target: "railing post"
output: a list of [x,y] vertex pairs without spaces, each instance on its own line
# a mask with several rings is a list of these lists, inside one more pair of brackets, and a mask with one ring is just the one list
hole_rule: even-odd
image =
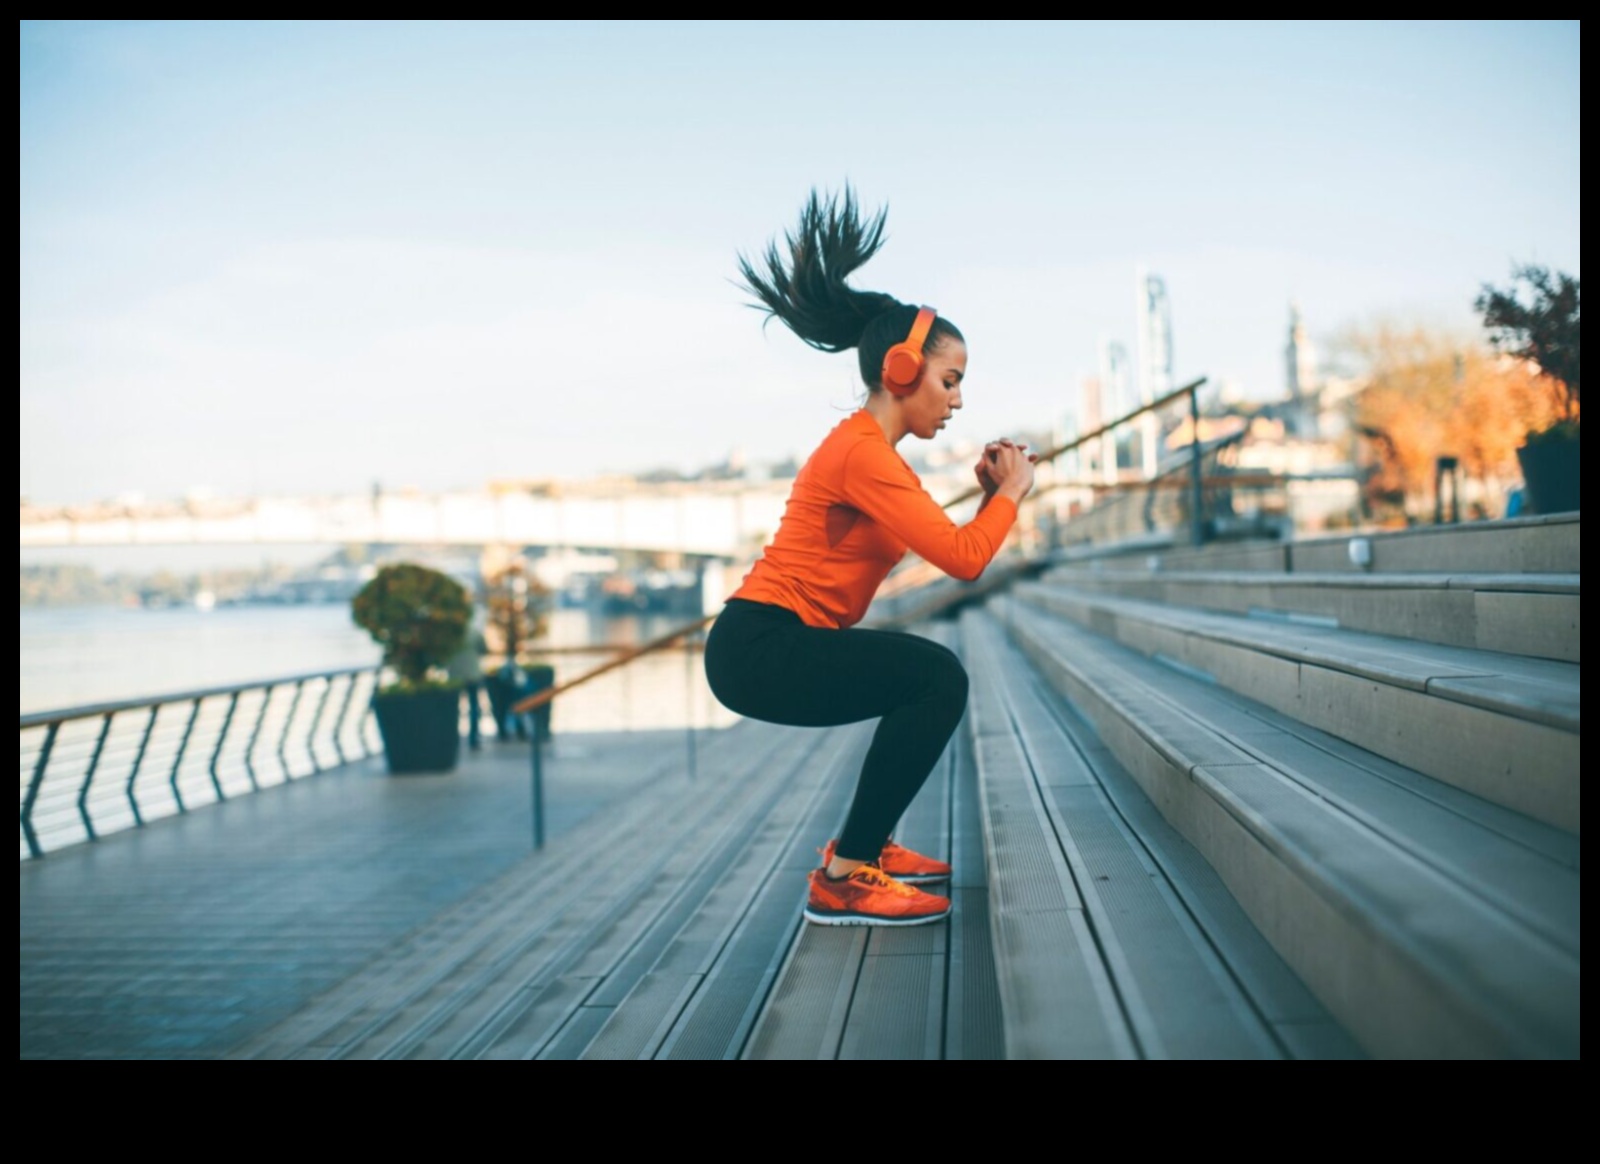
[[95,775],[111,725],[115,712],[105,716],[77,798],[77,804],[80,816],[90,840],[98,839],[87,807],[87,797]]
[[1192,433],[1191,480],[1191,507],[1192,543],[1196,546],[1203,544],[1205,537],[1202,509],[1202,490],[1200,417],[1198,401],[1198,386],[1192,386],[1188,392]]
[[192,708],[169,775],[169,785],[180,812],[185,814],[188,810],[178,786],[179,772],[186,753],[186,749],[196,723],[202,702],[202,698],[196,698],[193,702]]
[[1457,477],[1458,457],[1451,455],[1445,455],[1436,457],[1435,492],[1435,524],[1445,523],[1444,508],[1444,484],[1448,480],[1450,488],[1450,523],[1460,523],[1460,510]]
[[341,766],[349,762],[344,752],[340,738],[345,720],[352,702],[358,676],[353,674],[348,677],[347,687],[333,730],[333,745]]
[[294,693],[282,732],[277,747],[277,753],[284,782],[291,782],[292,776],[287,761],[287,743],[297,709],[303,693],[304,679],[296,681]]
[[[359,722],[358,737],[361,743],[363,751],[363,758],[371,758],[375,753],[369,741],[370,722],[376,717],[370,696]],[[372,670],[373,695],[381,682],[382,667]]]
[[692,633],[683,640],[683,649],[686,661],[686,715],[687,737],[687,769],[689,778],[693,780],[697,773],[696,740],[694,718],[694,698],[695,674],[693,645],[695,637]]
[[533,842],[535,849],[542,849],[544,842],[544,819],[542,758],[543,742],[536,724],[532,725],[530,749],[532,758],[531,783],[531,799]]
[[218,764],[232,720],[235,714],[240,692],[234,692],[231,697],[209,763],[208,768],[212,784],[219,802],[227,799],[220,782]]
[[622,667],[620,678],[622,690],[623,731],[632,730],[632,720],[631,681],[632,667]]
[[254,767],[254,754],[276,684],[268,684],[264,689],[263,700],[258,710],[258,714],[245,750],[245,767],[247,776],[253,789],[259,790],[260,786]]
[[306,746],[312,767],[312,774],[320,773],[323,769],[316,754],[315,739],[315,733],[319,724],[332,692],[332,677],[325,677],[325,686],[308,730]]
[[137,799],[135,784],[154,729],[161,705],[157,704],[152,706],[126,784],[125,791],[136,825],[140,826],[144,823]]
[[32,775],[22,806],[20,821],[32,858],[38,858],[44,854],[31,821],[32,812],[40,790],[49,759],[59,728],[59,723],[52,723],[49,727]]

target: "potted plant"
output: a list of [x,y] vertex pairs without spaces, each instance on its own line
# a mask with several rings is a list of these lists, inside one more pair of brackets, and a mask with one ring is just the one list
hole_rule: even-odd
[[[523,718],[510,715],[511,705],[554,684],[554,668],[547,664],[530,662],[525,656],[526,649],[544,630],[548,592],[536,577],[531,577],[522,558],[517,555],[487,578],[487,627],[491,640],[490,647],[503,661],[486,679],[491,711],[501,738],[527,739],[528,727]],[[538,739],[549,739],[551,707],[548,703],[534,713],[534,725]]]
[[460,753],[459,707],[460,684],[449,679],[444,668],[465,639],[471,618],[471,597],[465,587],[447,574],[418,564],[400,563],[383,566],[356,594],[352,603],[353,622],[365,629],[383,649],[383,664],[394,676],[374,693],[373,703],[390,773],[441,772],[454,770]]
[[1512,285],[1504,290],[1485,285],[1476,302],[1496,348],[1530,361],[1558,388],[1561,402],[1558,420],[1545,428],[1529,432],[1517,455],[1523,471],[1528,509],[1539,515],[1580,509],[1579,476],[1580,448],[1580,285],[1576,278],[1535,265],[1515,266]]

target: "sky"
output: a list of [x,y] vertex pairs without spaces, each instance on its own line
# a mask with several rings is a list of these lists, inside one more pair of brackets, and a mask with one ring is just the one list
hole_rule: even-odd
[[1334,352],[1339,336],[1384,319],[1482,334],[1472,300],[1526,261],[1579,275],[1578,22],[20,22],[20,455],[22,497],[42,505],[112,498],[359,493],[382,488],[481,489],[488,481],[699,469],[738,455],[755,462],[801,457],[862,398],[854,356],[818,353],[747,305],[735,264],[792,226],[808,193],[852,187],[866,208],[887,208],[888,242],[852,283],[939,308],[968,338],[965,408],[937,442],[968,442],[1067,424],[1105,340],[1134,349],[1138,272],[1158,274],[1170,295],[1174,382],[1200,378],[1255,400],[1282,396],[1290,302],[1297,302],[1319,351]]

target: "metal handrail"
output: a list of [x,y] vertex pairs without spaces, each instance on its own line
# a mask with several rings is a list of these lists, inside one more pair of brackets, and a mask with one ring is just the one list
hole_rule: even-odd
[[[1186,486],[1192,491],[1194,511],[1193,537],[1197,545],[1203,538],[1203,528],[1199,518],[1201,490],[1201,443],[1198,437],[1198,391],[1209,379],[1201,376],[1113,420],[1037,456],[1036,463],[1046,464],[1180,398],[1188,397],[1195,436],[1189,463],[1190,479]],[[955,602],[965,601],[990,592],[1015,577],[1039,569],[1045,560],[1024,558],[1011,569],[1001,572],[986,571],[984,580],[969,584],[952,594],[939,596],[909,612],[889,617],[882,626],[904,625],[941,611]],[[951,508],[982,494],[982,486],[972,486],[943,503],[943,508]],[[1146,487],[1156,488],[1153,482],[1119,482],[1102,484],[1095,487],[1110,490]],[[1023,501],[1031,501],[1058,488],[1068,487],[1071,483],[1058,482],[1030,491]],[[938,585],[942,579],[903,587],[898,593],[914,593],[926,586]],[[1162,480],[1176,470],[1169,470],[1156,478]]]
[[[529,714],[547,705],[557,697],[604,674],[627,664],[642,656],[661,650],[698,631],[716,618],[716,614],[709,614],[680,626],[642,645],[627,649],[616,657],[608,660],[574,679],[562,684],[555,685],[528,696],[512,705],[509,710],[515,714]],[[528,654],[539,654],[534,649]]]
[[[1188,396],[1191,404],[1191,416],[1198,421],[1198,391],[1207,381],[1208,377],[1202,376],[1193,381],[1139,407],[1121,417],[1038,456],[1037,463],[1049,463],[1058,457],[1076,449],[1126,424],[1144,414],[1161,408],[1181,397]],[[944,503],[945,508],[959,504],[981,494],[982,486],[972,486]],[[1198,423],[1194,428],[1198,435]]]
[[[297,779],[376,753],[370,703],[352,720],[357,688],[376,689],[381,666],[304,672],[270,679],[20,715],[22,782],[19,824],[25,857],[36,860],[52,849],[144,825],[155,819]],[[178,712],[163,719],[164,708]]]
[[224,686],[218,686],[146,697],[24,714],[20,716],[20,727],[25,728],[76,719],[97,717],[123,711],[144,709],[157,705],[180,703],[217,696],[238,694],[268,686],[276,686],[322,678],[331,678],[370,673],[376,669],[370,666],[329,671],[321,670],[293,674],[283,677]]

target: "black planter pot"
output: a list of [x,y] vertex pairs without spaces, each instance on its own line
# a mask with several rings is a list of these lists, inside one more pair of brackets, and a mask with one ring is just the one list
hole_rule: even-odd
[[1526,489],[1528,507],[1534,514],[1550,514],[1580,510],[1579,470],[1580,462],[1580,443],[1575,437],[1569,440],[1553,439],[1531,442],[1517,450]]
[[[536,694],[554,683],[554,668],[548,665],[537,664],[522,668],[502,668],[487,677],[485,682],[494,721],[501,738],[528,739],[527,717],[510,715],[510,707],[530,695]],[[545,740],[550,739],[551,705],[547,704],[533,712],[532,719],[539,738]]]
[[[543,664],[535,664],[526,668],[526,694],[530,695],[539,693],[554,685],[554,667]],[[548,740],[551,735],[551,716],[553,704],[547,703],[533,712],[535,729],[540,740]]]
[[458,688],[415,693],[374,695],[372,704],[384,745],[388,769],[391,774],[452,772],[458,764],[460,751],[459,711],[461,695]]
[[512,686],[499,672],[486,676],[484,684],[490,706],[491,716],[498,736],[504,737],[507,733],[507,711],[512,701]]

